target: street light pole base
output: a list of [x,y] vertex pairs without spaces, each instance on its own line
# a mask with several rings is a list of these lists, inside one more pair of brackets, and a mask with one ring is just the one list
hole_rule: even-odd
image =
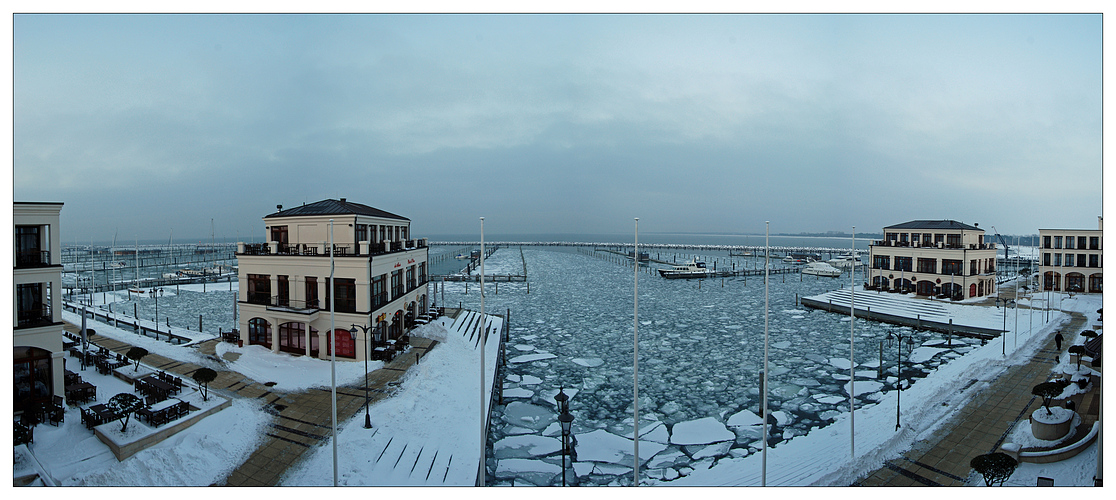
[[370,420],[370,415],[366,413],[366,417],[364,427],[366,429],[371,429],[372,427]]

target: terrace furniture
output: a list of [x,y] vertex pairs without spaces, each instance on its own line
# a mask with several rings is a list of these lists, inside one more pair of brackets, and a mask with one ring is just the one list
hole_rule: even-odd
[[79,378],[79,382],[65,387],[66,398],[71,404],[82,403],[92,400],[96,400],[96,387],[87,382],[81,382]]
[[[47,420],[51,425],[58,426],[62,422],[64,422],[65,408],[59,404],[55,404],[47,409]],[[60,398],[58,395],[56,398]]]
[[29,427],[21,424],[17,422],[18,423],[14,423],[14,445],[18,446],[21,444],[33,443],[33,434],[34,428],[33,426]]

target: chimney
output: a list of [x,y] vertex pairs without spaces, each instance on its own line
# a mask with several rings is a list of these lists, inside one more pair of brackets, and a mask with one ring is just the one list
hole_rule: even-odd
[[346,198],[342,197],[341,199],[340,197],[340,203],[344,204],[346,202]]

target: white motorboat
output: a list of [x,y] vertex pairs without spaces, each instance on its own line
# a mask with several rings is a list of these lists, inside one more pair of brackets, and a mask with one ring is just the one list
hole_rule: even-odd
[[839,257],[827,260],[829,261],[826,262],[835,267],[843,269],[853,267],[854,263],[859,266],[862,265],[858,257],[846,254]]
[[683,279],[704,278],[711,275],[711,271],[707,268],[705,263],[692,258],[690,262],[680,266],[674,266],[670,269],[659,269],[658,271],[663,278],[672,279]]
[[825,262],[812,262],[803,267],[802,274],[812,275],[826,277],[837,277],[843,274],[841,270]]

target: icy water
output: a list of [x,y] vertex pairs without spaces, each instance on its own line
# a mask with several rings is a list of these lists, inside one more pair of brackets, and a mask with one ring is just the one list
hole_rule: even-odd
[[[560,465],[560,455],[539,443],[557,435],[553,396],[561,386],[570,394],[575,436],[599,430],[629,438],[627,450],[617,449],[613,459],[582,468],[578,475],[590,484],[624,484],[631,479],[631,443],[633,416],[633,269],[625,259],[583,249],[544,247],[502,248],[486,261],[486,274],[500,274],[527,266],[531,293],[523,283],[486,284],[485,310],[496,315],[511,311],[503,406],[497,406],[490,437],[489,484],[507,484],[514,480],[551,485],[562,476],[533,473],[522,465],[524,458]],[[743,410],[760,413],[760,372],[763,363],[764,289],[762,277],[698,280],[667,280],[644,270],[639,279],[639,332],[640,432],[655,430],[659,421],[673,434],[676,424],[713,417],[715,428]],[[849,286],[848,273],[837,279],[792,274],[771,276],[769,409],[777,420],[771,444],[825,425],[848,408],[850,322],[848,316],[798,307],[795,299]],[[939,351],[928,359],[908,360],[912,347],[935,342],[937,335],[860,320],[856,321],[857,405],[870,404],[897,382],[896,347],[884,339],[889,331],[914,336],[914,346],[903,345],[903,381],[918,377],[967,348]],[[670,445],[648,448],[669,460],[650,460],[648,467],[664,478],[676,477],[695,461],[754,453],[761,445],[757,427],[735,427],[736,439],[689,446]],[[446,283],[445,305],[479,309],[477,284]],[[737,259],[737,266],[762,267],[762,259]],[[521,475],[500,463],[510,458],[525,472]],[[729,257],[724,253],[704,255],[707,261]],[[878,379],[882,341],[884,378]]]

